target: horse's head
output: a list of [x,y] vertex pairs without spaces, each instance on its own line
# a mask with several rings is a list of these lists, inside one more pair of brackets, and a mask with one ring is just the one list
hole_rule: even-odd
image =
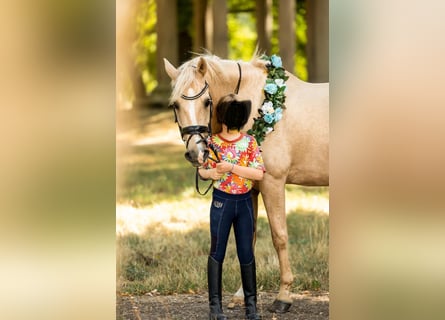
[[195,167],[199,167],[198,155],[202,152],[204,162],[207,158],[209,153],[206,140],[211,131],[212,105],[212,101],[209,90],[209,86],[204,77],[207,70],[207,65],[205,59],[201,57],[183,64],[180,68],[176,69],[168,60],[164,59],[165,69],[172,81],[173,89],[170,99],[170,104],[173,108],[175,119],[178,124],[182,138],[186,147],[185,158]]

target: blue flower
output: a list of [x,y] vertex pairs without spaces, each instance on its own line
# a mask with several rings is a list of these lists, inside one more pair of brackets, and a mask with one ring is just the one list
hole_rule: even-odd
[[282,67],[282,61],[280,57],[276,55],[272,55],[271,57],[265,56],[261,58],[267,61],[266,67],[268,74],[266,79],[266,83],[263,89],[265,94],[262,106],[258,109],[260,117],[254,119],[254,123],[251,129],[248,130],[248,134],[253,135],[257,140],[259,146],[268,133],[272,132],[275,124],[282,119],[283,113],[286,88],[287,88],[285,82],[288,78],[285,73]]
[[282,108],[278,107],[280,108],[275,109],[275,118],[276,122],[280,121],[282,117],[282,112],[283,112]]
[[265,114],[263,117],[265,122],[271,124],[274,120],[274,115],[272,114]]
[[282,67],[282,62],[281,57],[280,57],[276,55],[272,55],[271,57],[271,61],[272,65],[276,68]]
[[267,93],[271,94],[275,94],[277,92],[278,88],[276,84],[272,83],[269,83],[265,85],[264,89]]

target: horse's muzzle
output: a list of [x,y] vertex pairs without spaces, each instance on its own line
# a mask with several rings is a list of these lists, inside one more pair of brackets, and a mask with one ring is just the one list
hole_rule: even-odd
[[[198,158],[199,154],[198,154],[194,151],[186,151],[184,155],[185,159],[191,163],[194,167],[198,167],[202,165],[203,164],[199,162]],[[203,153],[203,158],[202,160],[204,164],[207,160],[209,156],[209,151],[206,149],[202,151]]]

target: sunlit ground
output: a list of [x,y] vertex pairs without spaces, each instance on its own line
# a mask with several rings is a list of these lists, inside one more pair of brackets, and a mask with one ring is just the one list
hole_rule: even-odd
[[[160,224],[169,229],[181,231],[188,231],[202,223],[208,222],[209,208],[209,201],[208,197],[200,199],[190,197],[183,200],[163,202],[156,205],[139,208],[136,208],[129,205],[117,205],[116,210],[116,230],[117,234],[122,235],[129,233],[143,234],[147,227],[153,224]],[[301,194],[293,196],[292,192],[287,192],[286,203],[287,212],[297,211],[312,212],[329,213],[329,201],[325,196],[313,195],[307,195],[302,198]],[[265,209],[260,198],[259,216],[267,217]],[[196,190],[190,189],[185,192],[191,195]]]

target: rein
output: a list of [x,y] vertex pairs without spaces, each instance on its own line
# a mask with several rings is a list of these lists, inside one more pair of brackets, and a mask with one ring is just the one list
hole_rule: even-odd
[[[197,145],[202,142],[209,148],[212,150],[216,157],[216,159],[214,159],[209,156],[208,159],[218,163],[221,161],[217,151],[212,144],[208,143],[207,139],[201,134],[207,133],[209,138],[212,135],[211,124],[213,109],[213,102],[209,92],[210,100],[210,113],[209,122],[207,126],[199,125],[195,125],[189,126],[182,128],[179,123],[175,108],[173,108],[175,118],[175,122],[179,125],[178,126],[182,139],[187,133],[189,136],[186,142],[186,149],[193,135],[199,135],[200,139],[197,141]],[[199,188],[199,178],[204,179],[199,175],[198,168],[196,168],[195,179],[195,184],[196,190],[199,194],[203,196],[207,194],[213,184],[213,180],[209,185],[206,190],[202,193]],[[186,100],[195,100],[199,98],[206,92],[209,86],[206,80],[205,84],[202,90],[197,94],[193,96],[187,96],[183,94],[180,97]],[[239,73],[239,78],[235,89],[235,93],[238,94],[240,88],[242,76],[242,72],[241,67],[239,62],[236,62],[238,67]]]
[[[199,188],[199,178],[202,180],[209,180],[207,179],[203,179],[199,174],[199,168],[196,168],[195,177],[195,186],[196,190],[200,195],[205,196],[209,191],[213,185],[213,181],[209,184],[206,190],[202,193]],[[218,163],[220,162],[220,159],[217,151],[212,144],[208,144],[207,142],[207,145],[214,153],[217,159],[214,159],[209,156],[208,158]]]

